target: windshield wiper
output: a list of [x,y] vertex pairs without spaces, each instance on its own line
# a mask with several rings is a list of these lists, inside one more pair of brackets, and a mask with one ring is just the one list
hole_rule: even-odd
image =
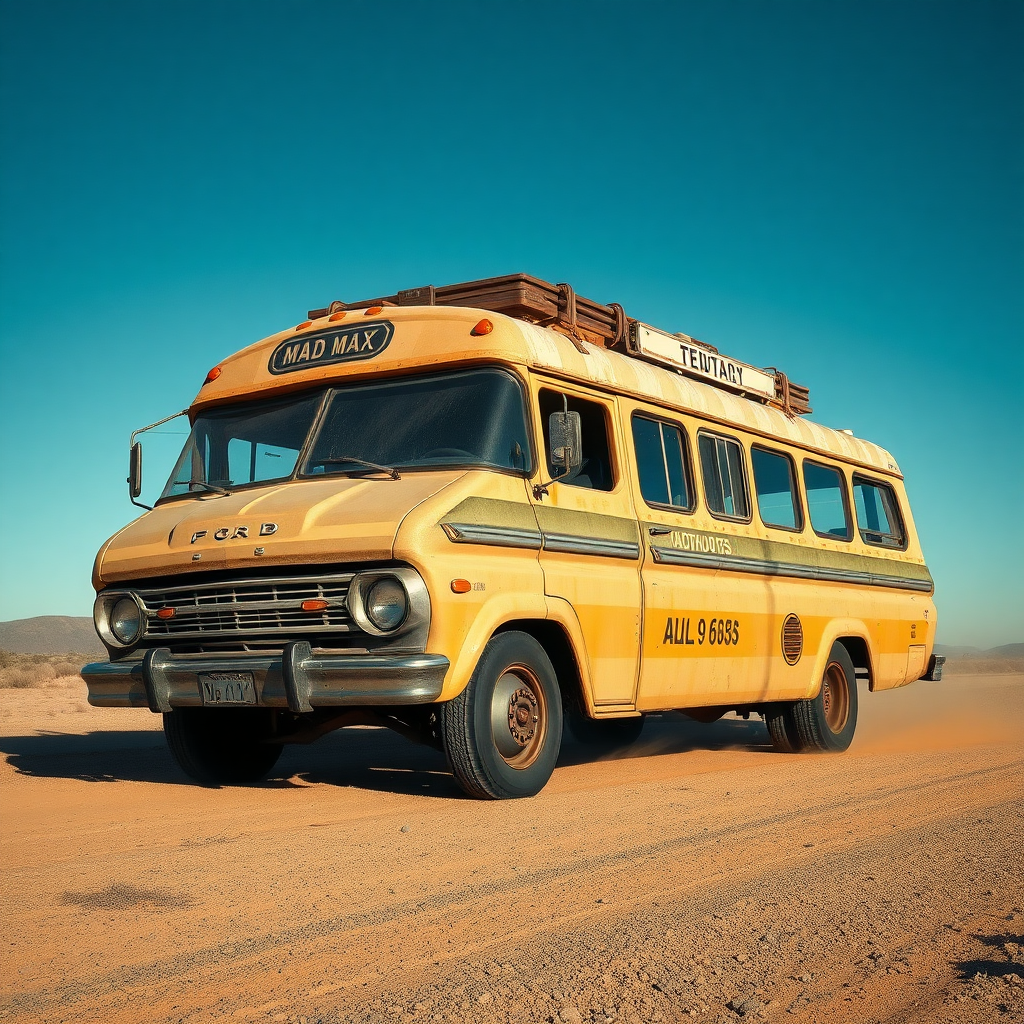
[[231,492],[227,489],[198,480],[191,480],[186,483],[190,491],[194,487],[203,488],[210,492],[223,495],[230,495]]
[[334,456],[323,459],[318,459],[314,462],[323,466],[351,463],[388,475],[392,480],[400,480],[400,475],[398,470],[392,467],[388,467],[369,461],[350,456],[345,456],[333,457]]

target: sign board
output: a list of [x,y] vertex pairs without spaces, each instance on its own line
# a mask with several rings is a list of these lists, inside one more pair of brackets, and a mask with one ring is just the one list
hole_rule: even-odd
[[774,375],[765,371],[704,348],[685,335],[671,335],[638,322],[635,324],[633,340],[636,354],[653,362],[719,387],[772,400],[776,397]]
[[359,323],[343,329],[313,332],[285,340],[274,349],[268,363],[268,370],[275,375],[318,366],[369,359],[377,355],[387,347],[394,333],[394,325],[389,321],[374,321]]

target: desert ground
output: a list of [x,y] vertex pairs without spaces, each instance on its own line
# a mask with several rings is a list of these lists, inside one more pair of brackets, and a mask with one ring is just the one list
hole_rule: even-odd
[[532,800],[488,804],[461,797],[440,754],[375,728],[345,729],[310,746],[289,748],[265,785],[207,790],[186,782],[165,749],[158,718],[147,711],[90,709],[80,679],[55,678],[42,688],[0,690],[2,849],[0,1020],[54,1022],[534,1022],[647,1021],[944,1022],[1024,1021],[1024,674],[959,676],[861,697],[861,719],[855,743],[845,755],[783,755],[772,752],[763,723],[730,717],[705,727],[674,713],[650,719],[639,744],[608,758],[568,745],[548,787]]

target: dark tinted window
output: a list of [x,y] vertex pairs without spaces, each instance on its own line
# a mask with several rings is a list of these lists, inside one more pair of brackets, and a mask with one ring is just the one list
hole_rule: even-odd
[[353,385],[332,391],[323,421],[303,470],[306,475],[366,472],[354,459],[370,461],[388,467],[429,467],[449,465],[474,465],[530,471],[530,459],[523,389],[515,378],[501,370],[478,370],[425,378]]
[[742,448],[736,440],[701,432],[698,436],[699,453],[707,503],[711,512],[717,515],[739,519],[749,519],[750,511],[744,475]]
[[552,412],[561,411],[565,408],[565,401],[561,393],[545,389],[540,392],[540,405],[544,430],[545,451],[547,455],[549,479],[556,479],[563,484],[607,491],[612,489],[614,482],[610,453],[610,442],[605,409],[599,404],[567,395],[568,410],[579,412],[581,419],[582,447],[582,465],[565,477],[563,465],[552,463],[550,456],[549,417]]
[[688,510],[692,509],[688,476],[686,448],[682,432],[677,426],[635,415],[632,421],[632,428],[641,492],[646,502]]
[[901,548],[904,544],[905,536],[896,498],[892,488],[887,485],[854,476],[853,481],[854,502],[858,526],[865,542],[887,547]]
[[751,461],[760,518],[765,525],[797,530],[802,527],[792,462],[785,454],[753,446],[751,453]]
[[845,497],[845,486],[842,475],[837,469],[810,462],[804,462],[804,479],[807,496],[808,511],[813,529],[820,535],[845,540],[851,539],[851,533]]

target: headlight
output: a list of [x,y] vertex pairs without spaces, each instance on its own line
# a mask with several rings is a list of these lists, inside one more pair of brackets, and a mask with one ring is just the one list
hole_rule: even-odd
[[129,597],[122,597],[114,603],[109,615],[109,628],[114,638],[119,642],[127,646],[133,643],[140,637],[143,627],[143,617],[140,607],[136,601]]
[[364,601],[365,612],[370,621],[383,632],[390,632],[398,628],[404,621],[408,612],[408,599],[405,589],[399,581],[392,577],[385,577],[372,584],[368,589]]

